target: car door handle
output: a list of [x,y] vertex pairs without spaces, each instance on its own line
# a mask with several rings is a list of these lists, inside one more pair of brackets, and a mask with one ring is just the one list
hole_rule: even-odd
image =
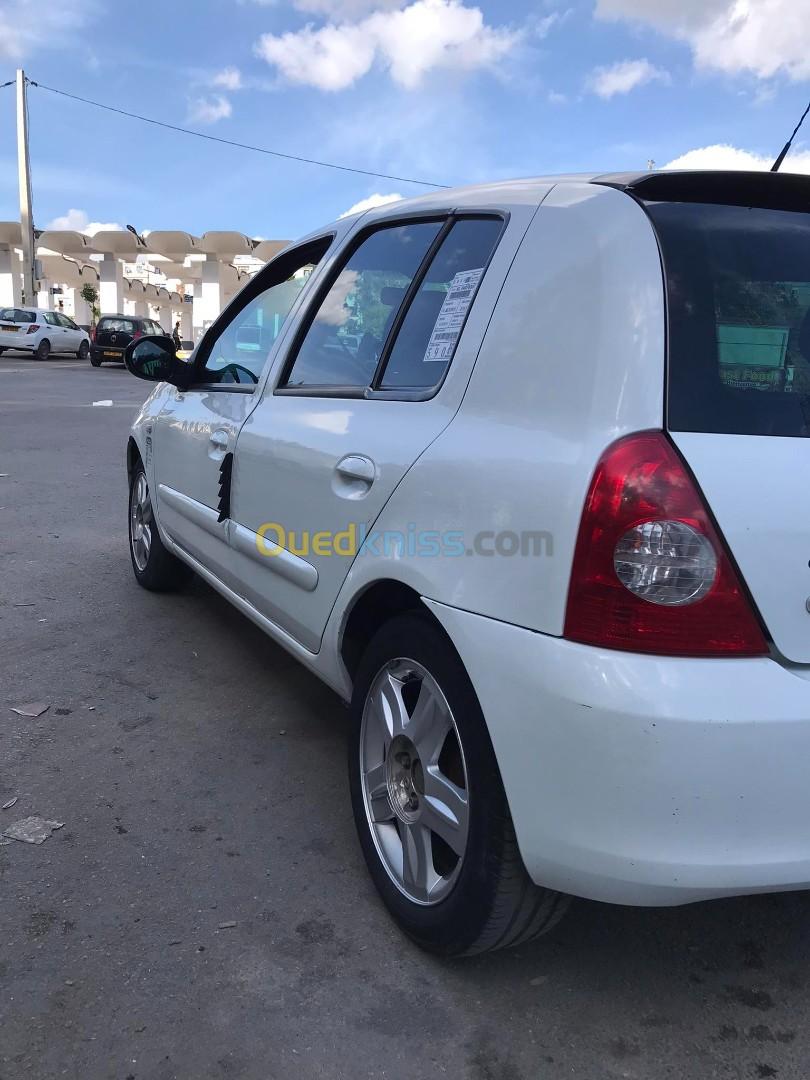
[[376,468],[373,461],[366,457],[359,455],[347,455],[336,465],[336,471],[343,479],[361,481],[368,485],[372,484],[376,477]]
[[222,430],[217,430],[212,433],[209,439],[210,444],[217,449],[222,450],[226,450],[229,442],[228,433]]

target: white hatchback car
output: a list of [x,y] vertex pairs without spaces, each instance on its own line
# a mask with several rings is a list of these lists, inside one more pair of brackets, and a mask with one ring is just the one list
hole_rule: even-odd
[[283,251],[249,283],[207,331],[190,364],[177,361],[165,337],[132,343],[126,361],[133,374],[160,382],[133,425],[128,448],[130,545],[135,576],[146,589],[172,589],[192,569],[351,703],[350,786],[360,843],[381,897],[405,931],[426,949],[461,955],[523,941],[555,924],[571,895],[634,905],[670,905],[735,894],[810,886],[810,512],[797,482],[810,462],[810,185],[807,177],[762,173],[649,173],[633,176],[525,180],[434,194],[336,222]]
[[6,350],[31,352],[37,360],[46,360],[51,353],[70,353],[83,360],[88,357],[90,349],[90,336],[63,313],[43,310],[31,307],[19,306],[0,308],[0,354]]

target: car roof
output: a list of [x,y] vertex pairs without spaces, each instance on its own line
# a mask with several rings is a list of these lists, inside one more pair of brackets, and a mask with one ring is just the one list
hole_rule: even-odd
[[631,172],[599,172],[575,174],[547,175],[451,188],[441,188],[424,195],[385,204],[340,220],[350,220],[373,214],[375,220],[428,210],[446,210],[458,204],[463,206],[494,207],[513,201],[517,195],[522,202],[542,201],[551,186],[593,184],[610,187],[624,191],[636,198],[648,200],[676,200],[717,202],[762,199],[769,203],[792,202],[810,199],[810,177],[800,173],[735,170],[650,170]]

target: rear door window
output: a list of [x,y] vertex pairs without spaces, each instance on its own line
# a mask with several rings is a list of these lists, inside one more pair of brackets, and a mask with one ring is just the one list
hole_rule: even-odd
[[289,388],[330,387],[362,388],[369,385],[375,373],[383,348],[410,286],[443,226],[442,221],[421,221],[383,227],[368,235],[352,252],[320,303],[302,341],[284,385]]
[[440,382],[449,366],[480,282],[503,229],[502,219],[462,219],[454,223],[430,265],[407,311],[385,365],[379,389],[430,389]]
[[668,423],[670,430],[803,437],[810,435],[810,214],[784,210],[710,204],[651,203],[646,206],[658,233],[666,275],[668,318]]

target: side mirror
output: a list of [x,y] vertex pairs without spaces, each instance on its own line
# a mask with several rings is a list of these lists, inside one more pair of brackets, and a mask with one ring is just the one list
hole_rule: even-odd
[[135,376],[148,381],[167,382],[182,389],[188,384],[190,372],[189,365],[177,357],[174,341],[168,336],[146,336],[131,342],[127,347],[124,354],[125,367]]

